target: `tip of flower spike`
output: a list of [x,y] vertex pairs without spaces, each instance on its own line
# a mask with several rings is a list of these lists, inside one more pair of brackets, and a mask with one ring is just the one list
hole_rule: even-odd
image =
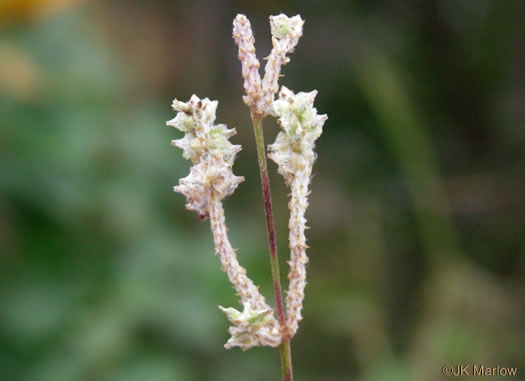
[[300,14],[290,18],[284,14],[280,14],[276,16],[270,16],[271,35],[278,39],[281,39],[288,35],[296,37],[300,37],[302,34],[302,27],[305,21],[301,19]]
[[233,21],[233,36],[237,44],[243,39],[247,40],[252,41],[253,35],[250,22],[248,18],[243,14],[238,14]]
[[243,24],[248,21],[249,23],[249,21],[245,15],[243,14],[237,14],[234,20],[234,24],[236,21],[238,22],[242,24]]

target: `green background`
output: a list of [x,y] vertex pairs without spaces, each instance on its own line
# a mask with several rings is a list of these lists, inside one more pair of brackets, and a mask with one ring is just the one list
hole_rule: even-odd
[[[283,12],[305,18],[304,33],[279,83],[297,91],[319,90],[315,106],[329,117],[318,143],[308,218],[309,265],[303,323],[292,343],[296,380],[421,381],[446,379],[440,372],[445,363],[519,367],[517,379],[525,380],[525,27],[525,2],[517,0],[342,1],[338,2],[294,1],[80,1],[6,0],[0,11],[0,381],[110,381],[279,380],[279,355],[277,349],[225,350],[228,322],[216,305],[239,306],[214,251],[209,225],[184,207],[184,197],[171,189],[191,166],[169,142],[182,134],[164,123],[175,115],[170,106],[173,97],[185,101],[193,94],[219,100],[218,121],[238,130],[232,142],[243,146],[233,170],[247,179],[225,203],[230,238],[249,274],[273,304],[263,209],[253,134],[247,107],[242,102],[241,70],[230,29],[236,13],[246,13],[253,25],[259,59],[268,55],[271,46],[268,16]],[[287,190],[273,163],[269,163],[283,282],[287,271]],[[272,118],[265,119],[266,142],[272,143],[279,129]]]

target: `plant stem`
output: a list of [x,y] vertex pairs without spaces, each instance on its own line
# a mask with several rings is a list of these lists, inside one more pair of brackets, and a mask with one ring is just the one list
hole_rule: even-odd
[[291,352],[290,337],[285,340],[284,339],[280,346],[282,372],[283,381],[293,381],[293,374],[292,363]]
[[251,114],[253,124],[256,142],[259,168],[260,172],[265,211],[268,239],[270,254],[271,268],[278,320],[281,328],[282,342],[280,346],[282,373],[283,381],[293,381],[292,363],[289,331],[287,327],[281,288],[279,264],[276,243],[271,194],[267,168],[266,153],[262,125],[262,117],[254,113]]
[[276,242],[271,195],[268,173],[263,133],[262,128],[262,118],[252,115],[252,118],[255,134],[261,180],[264,203],[269,246],[270,252],[271,269],[273,282],[273,286],[276,302],[276,306],[278,318],[281,328],[285,327],[286,323],[280,278],[280,274]]

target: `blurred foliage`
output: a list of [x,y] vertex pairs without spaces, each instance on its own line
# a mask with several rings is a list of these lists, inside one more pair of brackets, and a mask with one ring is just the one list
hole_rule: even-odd
[[[100,380],[274,380],[280,375],[278,350],[263,347],[246,352],[223,350],[228,323],[216,305],[237,305],[225,274],[220,271],[208,226],[184,208],[184,199],[171,188],[188,171],[188,164],[168,142],[180,134],[163,126],[174,115],[169,106],[172,98],[187,99],[192,93],[220,100],[218,120],[238,129],[234,142],[244,146],[234,170],[247,179],[225,204],[232,243],[239,248],[240,261],[272,301],[270,272],[254,143],[247,108],[242,104],[240,68],[231,36],[231,22],[236,13],[246,13],[255,29],[259,58],[270,50],[268,14],[300,14],[306,19],[305,32],[280,83],[298,91],[319,90],[317,109],[330,116],[319,144],[309,214],[310,265],[304,319],[292,346],[297,380],[348,380],[375,381],[440,380],[443,364],[480,364],[519,367],[519,379],[524,379],[525,292],[525,107],[525,7],[522,0],[453,0],[414,2],[313,2],[95,1],[3,1],[0,9],[0,379],[12,381]],[[287,190],[270,166],[282,269],[286,274],[287,240]],[[267,121],[266,138],[270,143],[277,131],[276,123]]]

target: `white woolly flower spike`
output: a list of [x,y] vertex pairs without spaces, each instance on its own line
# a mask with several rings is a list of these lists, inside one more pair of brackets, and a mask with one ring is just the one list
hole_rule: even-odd
[[278,171],[284,178],[286,183],[291,189],[291,198],[288,205],[290,210],[289,231],[290,259],[289,288],[286,301],[287,309],[287,324],[293,336],[297,332],[299,321],[303,319],[301,313],[306,281],[306,266],[308,259],[306,252],[307,247],[304,232],[306,228],[306,220],[304,216],[308,203],[307,197],[309,193],[308,188],[310,181],[313,164],[316,156],[314,150],[315,142],[322,132],[322,127],[327,118],[327,115],[318,115],[313,105],[317,91],[306,93],[302,92],[295,94],[290,90],[283,86],[279,94],[279,98],[273,102],[272,114],[277,117],[282,130],[278,135],[274,144],[268,146],[269,152],[268,157],[278,164]]
[[[236,155],[242,147],[230,143],[228,139],[236,133],[235,129],[228,129],[224,124],[214,125],[218,102],[199,98],[194,94],[187,103],[174,100],[173,107],[178,113],[176,117],[166,123],[185,133],[183,138],[171,142],[183,150],[183,156],[194,163],[188,176],[179,180],[180,185],[173,188],[187,197],[187,208],[196,211],[202,220],[209,217],[216,250],[219,255],[223,269],[239,295],[247,317],[245,322],[230,328],[231,338],[226,345],[227,349],[238,345],[244,350],[256,345],[265,345],[276,346],[280,344],[279,326],[273,316],[273,312],[252,281],[246,276],[246,271],[239,263],[227,235],[222,199],[232,194],[238,185],[245,178],[233,175],[232,166]],[[265,314],[262,318],[253,320],[254,311]]]
[[262,93],[261,80],[259,72],[260,64],[256,56],[254,42],[255,44],[250,22],[245,15],[238,14],[233,22],[233,37],[239,48],[238,58],[241,62],[242,66],[242,76],[244,80],[245,95],[243,99],[246,105],[260,113],[263,113],[261,101],[262,101]]
[[282,65],[286,65],[289,61],[287,54],[292,53],[302,34],[302,29],[304,22],[299,15],[290,18],[283,14],[276,16],[270,16],[273,49],[267,59],[264,77],[262,81],[259,72],[260,63],[256,57],[253,34],[250,23],[245,15],[239,14],[233,21],[233,37],[239,48],[238,58],[241,62],[245,90],[246,94],[243,99],[253,112],[263,117],[270,113],[274,96],[278,89],[278,81]]

